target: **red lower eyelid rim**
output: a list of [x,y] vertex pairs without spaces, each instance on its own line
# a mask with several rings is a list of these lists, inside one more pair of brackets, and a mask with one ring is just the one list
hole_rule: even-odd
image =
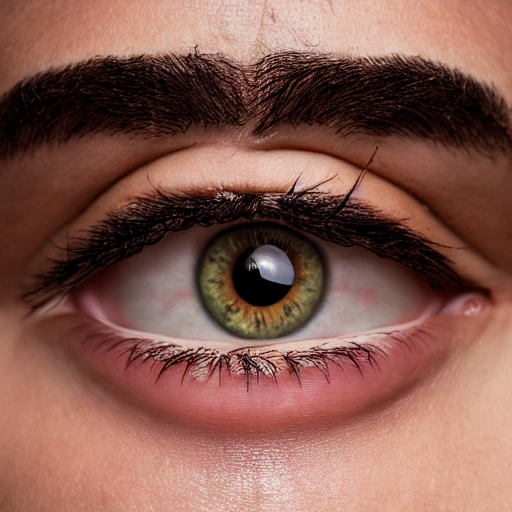
[[127,365],[126,341],[103,324],[83,314],[69,313],[48,319],[38,326],[38,333],[65,352],[82,377],[95,383],[109,400],[120,401],[164,423],[185,426],[189,428],[252,432],[286,428],[310,428],[348,421],[390,403],[431,376],[457,343],[466,344],[477,338],[487,319],[485,309],[474,315],[439,314],[395,337],[388,337],[388,346],[383,354],[377,355],[374,365],[362,364],[359,369],[348,362],[340,365],[328,361],[329,383],[321,371],[315,368],[301,368],[300,384],[294,372],[281,372],[276,381],[269,377],[251,378],[249,389],[244,375],[223,370],[219,378],[218,371],[205,381],[196,380],[188,373],[183,376],[187,364],[180,363],[159,375],[163,363],[150,358]]

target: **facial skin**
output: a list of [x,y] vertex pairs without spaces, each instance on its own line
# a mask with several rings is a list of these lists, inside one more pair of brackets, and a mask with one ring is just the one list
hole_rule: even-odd
[[[192,128],[185,134],[150,139],[138,136],[96,134],[58,144],[42,145],[29,154],[0,160],[0,237],[4,241],[0,261],[0,511],[134,510],[213,511],[372,510],[508,510],[512,505],[510,478],[512,471],[512,204],[509,198],[512,187],[511,149],[456,148],[412,137],[355,134],[341,139],[322,127],[280,126],[267,138],[254,137],[250,127],[213,129]],[[336,410],[320,418],[308,417],[308,403],[301,421],[287,423],[278,398],[268,402],[277,409],[266,425],[231,419],[204,425],[192,413],[167,409],[166,400],[145,400],[134,387],[116,385],[70,349],[72,338],[58,332],[51,309],[33,314],[22,296],[32,276],[45,270],[46,259],[55,255],[55,244],[65,244],[67,233],[89,228],[112,210],[157,187],[172,191],[192,189],[285,193],[299,176],[304,188],[331,178],[319,190],[345,195],[379,147],[356,195],[391,218],[442,245],[438,249],[453,260],[458,273],[482,292],[482,310],[458,321],[450,337],[439,337],[439,357],[380,400],[354,402],[346,392]],[[3,1],[0,6],[0,92],[35,73],[96,57],[193,53],[220,54],[247,67],[268,54],[289,50],[355,57],[399,55],[428,58],[493,86],[512,105],[512,8],[507,0],[480,2],[445,1],[215,2],[118,0],[109,2]],[[301,388],[293,394],[301,408]]]

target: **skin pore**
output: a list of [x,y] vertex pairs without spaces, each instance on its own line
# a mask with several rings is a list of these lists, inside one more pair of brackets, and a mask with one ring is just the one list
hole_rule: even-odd
[[[96,133],[62,143],[42,144],[29,153],[0,160],[0,235],[5,242],[0,259],[0,511],[134,510],[215,511],[370,510],[506,510],[511,507],[512,345],[512,170],[510,148],[457,147],[412,136],[355,133],[341,138],[322,126],[278,126],[263,137],[254,136],[252,125],[207,128],[196,126],[174,136],[111,135]],[[378,380],[378,374],[366,375],[367,388],[348,370],[323,388],[327,397],[338,399],[333,410],[310,413],[316,405],[307,388],[292,387],[289,411],[265,382],[252,393],[235,394],[232,409],[210,382],[212,401],[226,407],[226,421],[215,411],[204,414],[199,382],[180,388],[193,406],[168,398],[174,378],[170,372],[157,395],[135,369],[114,375],[74,345],[74,337],[59,319],[72,308],[69,301],[35,314],[22,298],[34,276],[48,270],[48,259],[58,257],[70,235],[82,234],[113,212],[156,190],[172,193],[254,193],[285,194],[296,181],[298,191],[314,187],[322,193],[341,196],[348,192],[378,147],[354,198],[433,242],[480,299],[481,312],[460,315],[438,339],[428,364],[413,366],[407,378]],[[250,1],[125,1],[5,0],[0,6],[0,93],[8,92],[18,81],[50,69],[105,56],[219,54],[245,67],[268,55],[289,51],[351,57],[416,56],[447,66],[495,88],[508,104],[512,105],[511,6],[506,0],[486,2],[440,1]],[[287,421],[295,407],[301,411],[300,420]],[[370,400],[368,389],[385,389]],[[355,387],[344,388],[344,374]],[[259,417],[253,409],[265,409]]]

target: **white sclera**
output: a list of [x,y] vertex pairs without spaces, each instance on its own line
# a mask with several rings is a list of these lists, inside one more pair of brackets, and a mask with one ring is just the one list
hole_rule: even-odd
[[[196,227],[182,233],[170,234],[157,244],[146,248],[140,253],[118,264],[97,278],[94,286],[96,298],[107,317],[113,322],[128,328],[177,338],[228,341],[236,338],[224,331],[207,313],[198,294],[197,279],[198,264],[205,245],[217,232],[226,229],[225,225],[207,228]],[[356,334],[377,328],[395,325],[415,320],[433,303],[435,295],[429,286],[408,269],[396,262],[378,257],[369,251],[358,247],[345,248],[310,237],[324,253],[326,265],[324,300],[318,311],[302,329],[277,341],[288,341],[294,339],[315,339]]]

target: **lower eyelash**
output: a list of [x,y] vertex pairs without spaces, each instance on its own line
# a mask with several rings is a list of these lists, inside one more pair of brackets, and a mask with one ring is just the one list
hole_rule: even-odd
[[371,334],[379,344],[367,342],[363,344],[347,339],[346,345],[337,347],[326,347],[321,344],[308,349],[283,352],[275,349],[267,349],[263,346],[244,347],[225,352],[206,347],[188,348],[170,342],[133,338],[125,338],[116,333],[106,332],[102,329],[91,332],[84,341],[88,343],[97,343],[97,350],[102,348],[106,351],[117,351],[119,357],[126,357],[126,369],[135,364],[152,364],[158,369],[157,382],[164,373],[184,364],[181,382],[188,376],[197,381],[205,382],[217,376],[220,386],[224,372],[231,376],[240,376],[244,378],[248,392],[253,382],[259,383],[262,378],[273,380],[278,386],[278,378],[282,375],[293,375],[297,380],[298,384],[302,386],[302,369],[311,368],[320,371],[328,383],[330,379],[329,366],[333,364],[343,371],[348,367],[356,368],[363,379],[366,369],[379,370],[379,359],[387,357],[386,347],[397,342],[406,345],[409,349],[408,336],[402,331]]

